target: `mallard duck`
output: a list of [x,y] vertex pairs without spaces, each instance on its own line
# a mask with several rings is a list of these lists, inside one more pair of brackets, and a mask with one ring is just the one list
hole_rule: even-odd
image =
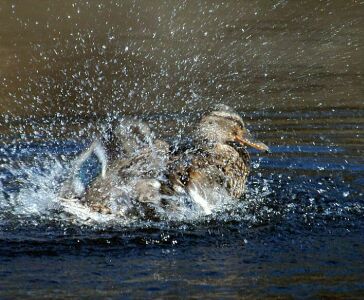
[[174,192],[179,193],[187,193],[192,199],[196,203],[201,207],[206,214],[210,214],[218,203],[229,197],[237,199],[243,194],[246,180],[250,170],[250,158],[246,147],[251,146],[259,150],[268,151],[268,147],[264,144],[255,140],[246,128],[242,118],[232,109],[225,105],[219,105],[211,112],[202,118],[198,124],[193,134],[193,148],[182,153],[174,162],[170,164],[167,176],[168,179],[165,185],[170,194]]
[[250,169],[250,158],[246,147],[251,146],[259,150],[268,151],[268,147],[264,144],[253,139],[240,116],[228,106],[220,105],[200,120],[193,133],[192,146],[181,152],[171,153],[166,142],[156,139],[146,124],[135,120],[126,126],[124,122],[112,129],[103,145],[108,158],[108,163],[104,173],[99,176],[85,190],[81,198],[81,203],[96,212],[126,216],[140,216],[141,211],[146,217],[155,217],[160,213],[166,216],[177,215],[186,210],[184,206],[187,202],[179,201],[180,198],[187,199],[202,210],[204,214],[210,214],[217,205],[230,198],[237,199],[243,194],[246,180]]

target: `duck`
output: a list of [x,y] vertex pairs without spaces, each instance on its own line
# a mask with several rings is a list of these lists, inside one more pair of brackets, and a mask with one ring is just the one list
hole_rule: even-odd
[[213,110],[201,118],[192,134],[192,148],[185,151],[177,156],[170,164],[166,175],[167,179],[162,187],[169,194],[177,193],[181,194],[187,194],[194,203],[199,206],[203,214],[210,215],[218,205],[229,199],[238,199],[244,194],[246,181],[250,171],[250,156],[247,148],[252,147],[258,150],[268,152],[270,148],[263,143],[253,138],[239,114],[229,106],[220,104],[211,109]]
[[239,114],[233,109],[228,106],[220,104],[204,115],[197,124],[192,132],[192,142],[190,146],[182,148],[178,151],[172,151],[170,145],[166,142],[157,138],[146,123],[135,120],[124,121],[109,129],[103,141],[98,140],[78,159],[83,160],[92,149],[98,149],[100,157],[107,156],[107,164],[103,167],[100,175],[88,186],[84,190],[78,202],[92,211],[106,215],[111,214],[131,218],[142,218],[159,220],[162,215],[166,218],[177,217],[184,215],[188,217],[189,211],[186,207],[194,207],[204,215],[209,215],[227,201],[236,201],[243,195],[250,170],[250,159],[248,147],[252,147],[258,150],[269,152],[269,147],[263,143],[253,138]]

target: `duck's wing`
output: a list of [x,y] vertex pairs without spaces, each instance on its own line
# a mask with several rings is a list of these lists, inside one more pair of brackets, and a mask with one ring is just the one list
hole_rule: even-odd
[[84,204],[96,210],[97,211],[102,210],[107,211],[110,207],[110,202],[115,199],[126,198],[126,194],[128,193],[128,182],[134,175],[132,171],[134,161],[130,158],[114,160],[109,166],[105,176],[99,176],[87,187],[83,196],[81,200]]
[[59,193],[59,197],[64,199],[71,198],[81,198],[83,195],[87,187],[85,185],[82,181],[80,172],[85,163],[89,160],[93,153],[94,153],[100,164],[101,165],[100,176],[103,177],[106,175],[107,165],[107,156],[106,151],[102,145],[99,139],[97,139],[84,151],[72,162],[72,167],[70,172],[68,176],[62,185]]
[[128,209],[139,203],[157,203],[160,199],[159,187],[160,189],[159,179],[165,170],[166,162],[168,159],[168,145],[158,140],[150,147],[146,147],[137,151],[129,157],[113,160],[109,165],[105,177],[99,176],[86,190],[82,201],[87,205],[91,207],[114,207],[113,211]]
[[250,171],[250,157],[248,152],[245,147],[241,146],[238,144],[226,145],[228,144],[222,145],[221,144],[216,146],[214,150],[215,154],[216,161],[217,161],[221,170],[223,170],[225,179],[224,182],[225,187],[230,196],[237,199],[241,196],[245,189],[245,184]]

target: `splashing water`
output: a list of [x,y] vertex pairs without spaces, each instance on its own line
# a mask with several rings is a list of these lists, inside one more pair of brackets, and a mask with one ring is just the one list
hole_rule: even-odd
[[[55,153],[51,144],[47,149],[54,153],[43,154],[37,153],[37,144],[30,150],[26,144],[25,149],[17,149],[23,156],[5,165],[2,170],[2,203],[4,220],[9,214],[18,219],[29,219],[37,217],[50,221],[61,220],[65,222],[95,225],[103,224],[109,226],[113,224],[126,225],[135,222],[136,218],[124,218],[119,212],[129,205],[126,200],[116,206],[112,215],[101,214],[93,211],[75,199],[64,199],[60,196],[60,189],[74,167],[75,163],[71,156],[65,157],[64,153]],[[206,213],[203,206],[194,205],[184,196],[173,196],[174,203],[179,203],[179,209],[175,212],[164,212],[163,219],[167,221],[182,221],[193,222],[199,220]],[[80,169],[80,178],[75,182],[76,188],[81,190],[100,172],[100,165],[92,161],[93,155],[85,162],[85,167]],[[213,210],[209,209],[209,214],[215,212],[210,218],[215,218],[225,210],[233,201],[226,195],[218,195],[219,192],[211,191],[210,196],[214,194],[221,199]],[[124,198],[135,192],[129,185],[111,187],[119,192],[123,190]],[[154,146],[152,140],[148,137],[147,142],[152,151]],[[74,149],[83,148],[75,144]],[[57,144],[62,149],[62,142]],[[8,154],[13,150],[7,149]],[[172,143],[177,144],[178,140]],[[40,151],[41,145],[38,145]]]
[[[194,206],[186,205],[185,199],[175,199],[184,203],[183,209],[176,214],[165,215],[163,219],[168,223],[178,221],[195,223],[204,220],[211,220],[227,222],[238,221],[254,226],[268,223],[294,221],[296,226],[301,222],[306,225],[316,223],[323,224],[328,220],[349,220],[363,211],[361,190],[354,189],[331,177],[315,177],[304,175],[269,174],[269,168],[272,163],[277,166],[284,165],[299,170],[301,166],[298,160],[293,167],[291,159],[287,157],[284,162],[278,155],[283,151],[289,153],[289,151],[273,147],[273,153],[271,157],[256,157],[257,153],[253,153],[253,168],[246,193],[240,201],[221,201],[221,205],[215,208],[211,216],[206,217]],[[3,223],[9,221],[9,215],[19,220],[37,217],[46,222],[60,221],[71,224],[76,223],[93,226],[133,226],[139,221],[135,218],[126,219],[116,215],[105,215],[93,212],[76,201],[62,202],[58,197],[60,186],[71,170],[74,155],[78,153],[84,146],[78,142],[60,141],[46,148],[40,143],[35,143],[29,148],[29,144],[20,146],[16,149],[8,147],[5,153],[21,154],[2,167],[1,182],[2,197],[1,202],[2,211],[1,216]],[[100,170],[100,166],[91,160],[83,172],[83,180],[87,183]],[[324,153],[325,149],[298,147],[299,153],[317,151]],[[326,166],[325,172],[336,169],[338,162],[334,161]],[[326,153],[343,151],[338,148],[334,152],[330,147]],[[126,189],[125,194],[134,192],[126,187],[119,187]],[[45,148],[49,153],[40,154]],[[171,144],[179,144],[175,139]],[[304,168],[311,168],[307,163]],[[353,171],[359,167],[355,164]],[[316,169],[320,166],[311,166]]]

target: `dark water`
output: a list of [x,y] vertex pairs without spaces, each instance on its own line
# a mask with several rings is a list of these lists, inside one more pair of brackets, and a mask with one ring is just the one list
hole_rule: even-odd
[[[363,30],[363,4],[358,1],[238,1],[234,2],[132,1],[70,2],[38,1],[20,2],[0,1],[0,126],[0,298],[64,299],[123,298],[290,298],[359,299],[364,297],[364,169]],[[176,222],[85,225],[65,221],[54,206],[55,194],[60,180],[70,159],[82,150],[99,124],[119,115],[135,115],[150,122],[159,135],[173,142],[184,138],[199,115],[217,101],[232,105],[242,114],[252,132],[273,149],[269,155],[252,152],[253,166],[246,194],[236,206],[229,207],[213,216],[191,221]]]

